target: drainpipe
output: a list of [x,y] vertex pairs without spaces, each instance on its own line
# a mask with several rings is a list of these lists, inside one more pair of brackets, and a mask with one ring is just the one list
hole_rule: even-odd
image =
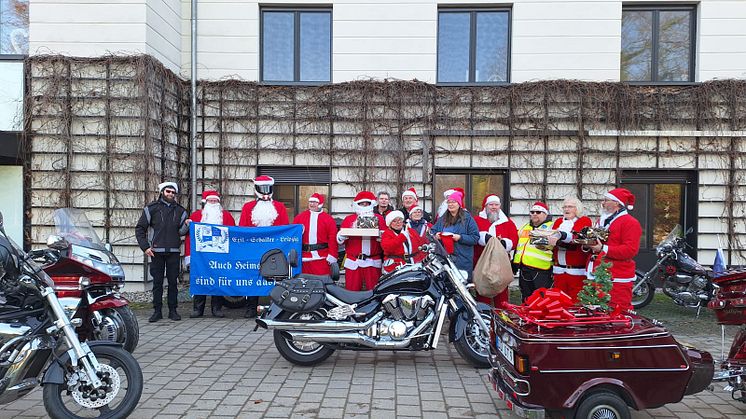
[[198,207],[197,202],[197,144],[196,140],[197,120],[197,27],[197,0],[191,0],[191,110],[190,133],[191,157],[191,211],[195,211]]

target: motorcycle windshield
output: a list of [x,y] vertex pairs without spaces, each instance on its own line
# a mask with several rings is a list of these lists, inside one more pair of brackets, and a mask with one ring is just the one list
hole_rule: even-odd
[[79,209],[69,208],[61,208],[54,211],[54,217],[56,233],[68,242],[68,243],[102,251],[106,251],[104,244],[98,236],[91,223],[83,211]]
[[682,231],[682,227],[677,224],[665,238],[658,245],[659,248],[666,246],[670,247],[674,245],[676,239],[683,236]]

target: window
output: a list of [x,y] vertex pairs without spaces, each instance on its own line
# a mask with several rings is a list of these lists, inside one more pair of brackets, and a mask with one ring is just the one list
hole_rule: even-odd
[[263,9],[261,25],[261,80],[267,82],[295,82],[302,83],[331,82],[331,9],[303,9],[299,10],[277,9]]
[[481,9],[475,10],[453,9],[440,9],[438,21],[437,83],[504,83],[509,81],[510,31],[510,9]]
[[0,55],[28,55],[29,25],[29,0],[0,0]]
[[694,82],[694,45],[696,30],[695,8],[687,5],[677,7],[624,7],[622,18],[621,75],[621,81],[644,82]]
[[443,192],[454,187],[459,187],[464,189],[466,194],[464,201],[466,208],[474,215],[478,214],[482,208],[482,202],[485,196],[489,194],[497,194],[501,199],[502,210],[507,214],[509,212],[507,174],[503,172],[499,172],[491,171],[486,173],[478,171],[469,172],[461,171],[446,171],[442,170],[435,173],[434,182],[434,210],[436,212],[443,199]]
[[327,199],[323,207],[328,213],[332,205],[329,199],[331,177],[329,168],[319,167],[280,167],[274,166],[272,167],[259,167],[258,174],[274,177],[275,181],[273,188],[273,199],[283,203],[287,210],[290,221],[298,214],[307,209],[308,198],[314,193],[320,193],[325,195]]

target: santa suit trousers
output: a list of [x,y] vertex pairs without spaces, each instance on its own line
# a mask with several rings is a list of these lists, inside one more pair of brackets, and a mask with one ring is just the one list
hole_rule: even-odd
[[477,297],[477,301],[490,305],[497,308],[502,307],[509,302],[509,292],[507,287],[503,292],[500,293],[496,296],[492,298],[486,297],[479,295]]
[[577,295],[582,289],[584,285],[583,281],[587,278],[585,275],[573,275],[565,273],[556,273],[553,275],[554,287],[559,289],[564,292],[573,299],[574,302],[577,302]]
[[359,267],[354,270],[347,268],[345,271],[345,288],[351,291],[361,291],[363,282],[365,283],[366,290],[372,290],[376,285],[381,274],[381,269],[376,267]]
[[632,291],[634,283],[632,282],[614,282],[610,293],[611,299],[609,303],[610,307],[620,306],[622,310],[633,310],[632,299]]
[[331,273],[330,266],[326,259],[319,259],[321,260],[305,261],[302,262],[302,273],[313,275],[329,276]]

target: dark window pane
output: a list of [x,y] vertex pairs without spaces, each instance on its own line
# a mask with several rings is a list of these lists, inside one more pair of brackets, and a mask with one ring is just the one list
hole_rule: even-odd
[[476,68],[475,81],[480,82],[498,82],[507,81],[508,43],[508,12],[479,12],[477,16],[476,51]]
[[623,11],[622,22],[621,75],[621,81],[652,81],[652,40],[653,36],[652,31],[652,11]]
[[463,174],[435,174],[435,189],[433,199],[434,211],[437,211],[438,207],[444,199],[443,194],[446,190],[458,187],[466,189],[467,175]]
[[438,82],[469,82],[469,54],[470,32],[470,13],[466,12],[462,13],[447,12],[449,13],[439,13],[438,44]]
[[331,33],[331,14],[327,12],[316,13],[312,12],[309,12],[300,14],[300,81],[330,81]]
[[691,31],[691,12],[687,11],[661,11],[659,15],[660,22],[659,26],[658,75],[658,81],[688,81],[690,77]]
[[29,28],[29,0],[0,0],[0,54],[13,54],[28,55]]
[[492,194],[497,194],[500,198],[503,211],[507,213],[508,209],[504,195],[504,175],[471,175],[471,190],[472,194],[469,207],[473,215],[478,214],[482,209],[482,202],[485,196]]
[[263,64],[262,73],[262,80],[269,81],[294,81],[294,12],[263,12],[262,57]]
[[655,184],[653,187],[653,231],[652,246],[657,246],[673,229],[676,225],[680,224],[683,218],[682,209],[682,198],[684,191],[684,185],[680,184]]
[[292,222],[292,220],[296,214],[295,209],[296,200],[295,199],[295,185],[273,185],[273,194],[272,198],[277,201],[283,203],[288,213],[288,217]]

